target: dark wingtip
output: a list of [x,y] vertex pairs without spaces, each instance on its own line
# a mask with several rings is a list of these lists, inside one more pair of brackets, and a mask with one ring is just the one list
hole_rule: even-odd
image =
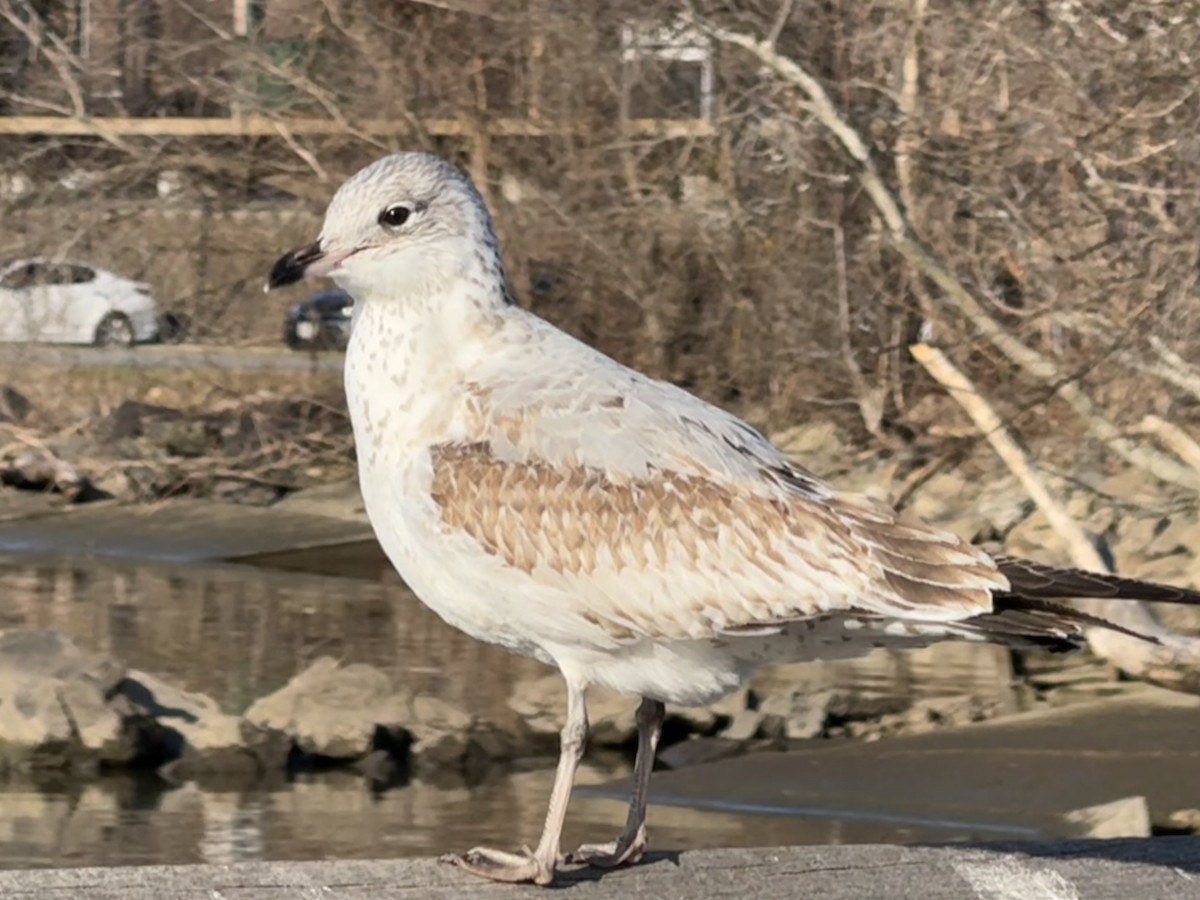
[[1067,599],[1102,599],[1156,602],[1189,605],[1200,605],[1200,593],[1188,589],[1109,574],[1054,567],[1012,557],[996,556],[1000,571],[1010,580],[1011,593],[1044,600]]

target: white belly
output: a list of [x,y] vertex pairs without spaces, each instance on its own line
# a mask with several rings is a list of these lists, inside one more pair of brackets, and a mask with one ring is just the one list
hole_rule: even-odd
[[414,485],[417,473],[391,468],[379,470],[360,462],[360,484],[367,513],[381,547],[397,571],[420,600],[449,624],[476,638],[546,662],[552,661],[529,636],[513,612],[511,599],[488,585],[479,570],[478,561],[463,559],[459,541],[441,531],[430,497]]
[[397,571],[422,602],[452,626],[476,638],[558,667],[578,683],[602,685],[631,696],[650,696],[669,703],[691,706],[707,704],[736,689],[750,670],[720,643],[701,641],[615,643],[575,614],[571,597],[505,567],[479,550],[472,538],[445,533],[427,492],[421,488],[422,467],[419,461],[408,467],[382,469],[360,462],[360,483],[367,511],[380,544]]

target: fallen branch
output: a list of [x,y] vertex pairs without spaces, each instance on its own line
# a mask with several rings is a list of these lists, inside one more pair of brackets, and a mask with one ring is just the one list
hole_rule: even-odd
[[1120,429],[1099,411],[1090,396],[1054,363],[1006,331],[960,281],[916,236],[898,200],[885,184],[861,135],[844,119],[819,82],[794,60],[779,53],[771,44],[742,33],[731,31],[700,20],[695,25],[718,41],[744,49],[783,80],[798,87],[807,97],[806,108],[836,139],[859,167],[858,180],[882,217],[896,250],[922,275],[938,286],[947,300],[1008,360],[1036,379],[1053,387],[1053,392],[1073,408],[1091,434],[1127,462],[1161,479],[1200,493],[1200,474],[1158,451],[1138,445],[1126,438]]
[[[1179,635],[1164,628],[1144,603],[1087,599],[1075,601],[1076,606],[1113,623],[1158,640],[1157,645],[1108,629],[1093,628],[1087,631],[1088,644],[1092,651],[1130,676],[1175,690],[1200,694],[1200,639]],[[926,370],[962,407],[999,457],[1018,479],[1066,545],[1073,564],[1085,570],[1106,571],[1107,566],[1089,537],[1052,495],[998,415],[964,374],[939,350],[928,345],[919,344],[910,347],[911,354]]]
[[1138,427],[1138,433],[1155,436],[1169,449],[1185,463],[1200,471],[1200,444],[1179,427],[1155,415],[1146,415]]
[[1159,358],[1158,364],[1152,367],[1153,371],[1165,380],[1190,393],[1200,400],[1200,372],[1168,347],[1162,339],[1156,336],[1151,336],[1148,342]]

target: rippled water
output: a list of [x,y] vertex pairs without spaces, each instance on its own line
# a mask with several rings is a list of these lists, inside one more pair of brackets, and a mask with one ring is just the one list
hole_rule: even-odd
[[[416,600],[370,546],[343,548],[332,555],[310,552],[262,560],[270,566],[165,564],[0,556],[0,627],[58,628],[82,645],[215,698],[234,713],[279,687],[316,657],[327,655],[379,667],[400,683],[502,723],[512,716],[506,701],[523,680],[543,677],[548,669],[465,637],[442,623]],[[259,784],[168,785],[153,777],[106,776],[90,781],[0,781],[0,866],[101,865],[261,858],[382,857],[433,853],[483,843],[532,841],[541,827],[552,771],[535,762],[526,770],[470,788],[417,783],[375,794],[356,774],[336,772]],[[661,805],[653,813],[654,843],[666,847],[721,846],[965,836],[959,833],[861,817],[760,815],[726,802],[702,811]],[[956,648],[936,660],[841,667],[836,676],[870,690],[954,692],[1009,690],[970,648]],[[572,802],[567,841],[607,839],[624,820],[624,803],[584,791]],[[579,782],[597,784],[628,774],[626,760],[588,765]]]

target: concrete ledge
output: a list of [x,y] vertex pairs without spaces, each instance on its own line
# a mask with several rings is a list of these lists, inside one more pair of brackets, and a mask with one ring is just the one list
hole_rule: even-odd
[[[941,846],[833,846],[656,853],[634,868],[605,873],[577,869],[565,873],[556,886],[579,898],[751,898],[755,900],[901,898],[908,900],[1183,900],[1200,897],[1200,838],[1179,838]],[[141,900],[176,898],[216,900],[299,897],[329,900],[352,898],[547,898],[544,889],[486,884],[428,859],[315,862],[270,862],[215,865],[0,871],[0,897]]]

